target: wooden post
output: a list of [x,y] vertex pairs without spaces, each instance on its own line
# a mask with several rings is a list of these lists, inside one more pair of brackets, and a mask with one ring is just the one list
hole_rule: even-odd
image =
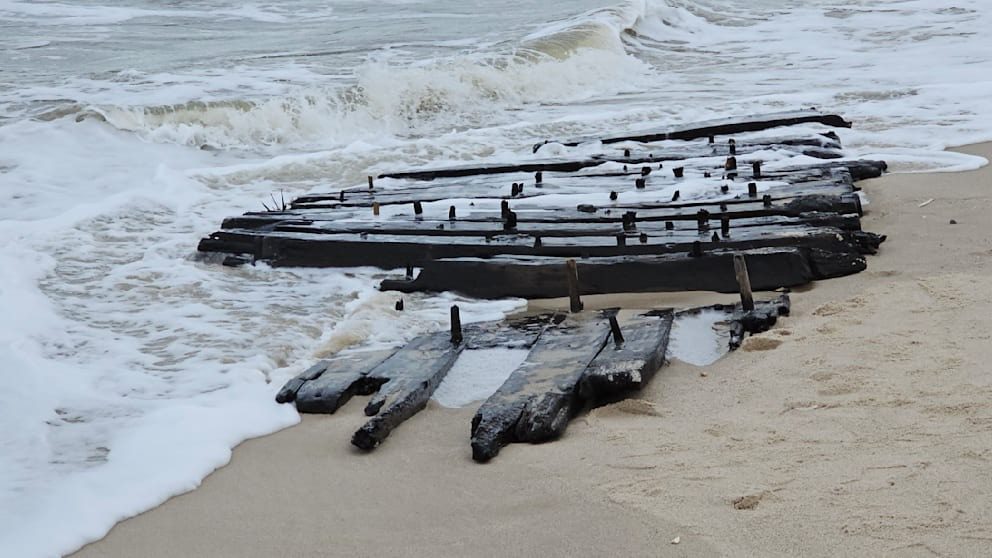
[[726,159],[725,166],[725,170],[732,171],[737,169],[737,161],[736,157],[731,156]]
[[398,311],[403,311],[404,309],[404,301],[401,297],[395,304],[395,310]]
[[750,182],[748,185],[748,196],[752,198],[757,197],[757,184],[754,182]]
[[451,324],[451,342],[455,344],[460,344],[463,340],[463,336],[460,318],[459,308],[457,305],[453,305],[450,310]]
[[646,176],[650,174],[652,170],[649,166],[646,166],[642,167],[641,172],[642,176]]
[[736,143],[735,139],[730,139],[728,143],[729,143],[729,150],[731,155],[736,155]]
[[414,201],[413,203],[414,211],[415,215],[420,216],[418,215],[422,215],[423,211],[422,205],[420,201]]
[[754,302],[747,268],[745,259],[742,254],[734,254],[734,262],[736,278],[739,285],[742,306],[745,311],[750,311],[754,310]]
[[646,182],[644,178],[639,178],[635,179],[635,187],[638,189],[644,189],[646,186]]
[[566,263],[566,279],[568,284],[568,288],[570,303],[570,312],[575,313],[582,311],[584,306],[580,299],[577,266],[574,259],[569,259]]
[[372,177],[371,175],[367,177],[368,181],[368,187],[370,190],[374,189],[373,175]]
[[449,207],[449,212],[448,217],[449,221],[453,221],[456,220],[456,209],[454,205],[453,205]]
[[680,195],[680,191],[678,190],[676,190],[673,195],[671,201],[676,201],[679,199]]
[[543,172],[539,171],[535,173],[535,183],[540,185],[543,181]]
[[684,167],[676,167],[674,168],[673,169],[673,173],[676,178],[682,178],[684,175]]
[[613,191],[611,191],[610,194],[610,200],[615,201],[618,199],[618,195],[617,192]]
[[380,207],[378,202],[373,202],[372,207],[373,215],[375,216],[379,216],[380,212]]
[[752,163],[753,174],[754,178],[760,178],[761,176],[761,163],[760,161],[756,161]]
[[623,344],[625,340],[620,329],[616,316],[610,316],[609,321],[610,327],[614,342],[618,346]]

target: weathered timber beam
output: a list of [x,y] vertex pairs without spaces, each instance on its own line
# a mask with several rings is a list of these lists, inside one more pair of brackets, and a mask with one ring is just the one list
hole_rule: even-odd
[[[404,292],[431,292],[452,291],[479,298],[491,299],[508,297],[537,298],[551,298],[568,296],[567,286],[562,279],[562,260],[557,258],[521,258],[500,257],[485,259],[466,258],[434,261],[426,264],[414,280],[383,280],[380,289]],[[650,257],[591,258],[577,260],[580,294],[603,294],[623,292],[668,292],[698,290],[720,292],[738,292],[733,263],[733,251],[713,251],[694,257],[684,254]],[[863,270],[866,265],[864,258],[854,252],[838,253],[824,265],[812,250],[796,248],[772,248],[746,251],[753,289],[764,290],[804,285],[814,280],[849,274]]]
[[[666,140],[687,140],[711,136],[736,134],[759,131],[782,126],[789,126],[806,123],[820,123],[828,126],[849,128],[852,124],[838,115],[826,114],[816,111],[796,111],[757,115],[741,118],[726,118],[687,124],[660,129],[635,132],[624,135],[601,138],[589,137],[557,142],[567,146],[574,146],[594,141],[598,141],[606,144],[626,141],[651,142]],[[547,142],[534,145],[535,152]]]
[[333,413],[343,405],[354,395],[367,395],[377,389],[382,379],[369,377],[369,372],[393,354],[396,350],[381,350],[340,354],[330,359],[322,361],[301,375],[289,381],[276,398],[278,402],[295,401],[297,410],[304,413]]
[[464,346],[460,343],[453,342],[449,332],[423,335],[412,341],[396,352],[369,373],[367,377],[381,381],[379,390],[371,399],[365,409],[365,414],[373,417],[352,436],[352,444],[362,449],[370,450],[382,443],[397,426],[424,408],[434,391],[444,378]]
[[608,342],[606,346],[595,358],[582,376],[579,386],[579,393],[583,400],[593,405],[600,405],[616,401],[645,386],[664,363],[674,316],[671,310],[653,313],[649,315],[623,310],[615,317],[624,337],[622,343]]
[[514,442],[538,443],[555,439],[563,433],[571,417],[579,408],[577,385],[586,368],[607,342],[609,328],[603,316],[597,312],[559,317],[560,321],[548,327],[535,344],[525,361],[479,409],[473,419],[471,443],[474,461],[485,462],[495,457],[504,445]]
[[[571,173],[611,161],[635,165],[728,155],[730,149],[724,144],[690,145],[679,148],[670,146],[659,147],[653,150],[648,147],[642,149],[643,154],[632,156],[623,156],[606,153],[594,156],[589,159],[532,161],[518,164],[480,164],[386,172],[379,174],[378,178],[423,180],[497,174],[548,172]],[[833,158],[842,156],[836,151],[842,147],[837,139],[819,135],[754,139],[739,141],[736,147],[737,153],[744,154],[768,148],[797,148],[802,154],[820,158]],[[355,188],[346,191],[351,192],[360,190]]]

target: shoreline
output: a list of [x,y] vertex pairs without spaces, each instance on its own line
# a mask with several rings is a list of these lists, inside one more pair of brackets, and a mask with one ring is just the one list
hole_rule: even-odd
[[[992,199],[992,169],[987,165],[979,170],[953,173],[894,174],[860,183],[871,200],[864,221],[866,228],[889,236],[865,272],[794,290],[793,313],[771,331],[746,341],[742,349],[703,369],[674,361],[634,400],[597,409],[575,419],[562,440],[541,446],[511,445],[487,466],[472,463],[467,430],[476,406],[449,410],[432,403],[371,455],[351,450],[348,438],[364,417],[354,402],[331,417],[305,417],[299,425],[237,446],[230,464],[212,473],[197,490],[173,498],[159,507],[118,524],[105,538],[83,548],[76,556],[164,556],[343,555],[474,556],[518,554],[558,556],[759,555],[980,554],[992,538],[992,512],[983,503],[991,497],[992,383],[980,368],[992,355],[987,316],[992,309],[992,237],[984,230]],[[992,142],[949,150],[992,158]],[[682,294],[647,295],[664,305]]]

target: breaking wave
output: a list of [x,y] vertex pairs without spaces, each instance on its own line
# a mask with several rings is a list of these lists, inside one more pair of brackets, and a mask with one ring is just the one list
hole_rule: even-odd
[[648,7],[644,0],[633,0],[613,7],[593,11],[549,25],[513,44],[498,45],[496,52],[477,52],[401,65],[387,60],[369,60],[354,70],[353,82],[345,85],[300,87],[288,94],[276,97],[189,102],[157,106],[60,106],[41,118],[55,118],[76,113],[76,120],[98,119],[122,130],[133,132],[150,141],[226,149],[279,145],[333,145],[386,135],[406,137],[503,124],[514,121],[513,109],[530,104],[556,104],[574,102],[642,87],[654,68],[627,51],[624,35],[637,34],[636,26],[686,12],[668,2]]

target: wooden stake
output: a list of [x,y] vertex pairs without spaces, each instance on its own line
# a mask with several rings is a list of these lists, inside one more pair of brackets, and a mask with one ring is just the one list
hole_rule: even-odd
[[748,196],[752,198],[757,197],[757,184],[754,182],[750,182],[748,185]]
[[463,340],[463,336],[460,318],[459,308],[457,305],[453,305],[450,310],[451,324],[451,342],[455,344],[460,344]]
[[740,291],[742,306],[745,311],[750,311],[754,310],[754,304],[750,281],[745,259],[742,254],[734,254],[734,260],[735,272]]
[[616,316],[610,316],[609,321],[610,327],[614,342],[617,346],[621,346],[625,340],[620,329]]
[[635,181],[635,187],[638,189],[644,189],[646,186],[646,182],[644,178],[637,178]]
[[374,188],[373,175],[372,177],[371,175],[367,177],[368,181],[368,187],[370,190]]
[[456,220],[456,209],[453,205],[449,207],[449,211],[448,216],[449,221],[453,221]]
[[684,175],[684,167],[676,167],[674,168],[673,169],[673,173],[676,178],[682,178]]
[[568,288],[570,303],[570,312],[575,313],[582,311],[584,306],[580,298],[579,291],[579,287],[577,267],[575,260],[569,259],[566,263],[566,279],[568,284]]
[[539,171],[535,173],[535,183],[538,184],[542,184],[543,180],[543,172]]
[[378,202],[373,202],[372,207],[373,215],[375,216],[379,216],[380,212],[380,207]]
[[754,178],[761,178],[761,163],[760,161],[756,161],[752,163],[753,173]]
[[404,309],[404,301],[401,297],[395,304],[395,310],[398,311],[403,311]]
[[423,211],[422,205],[420,201],[414,201],[413,204],[415,215],[422,215]]

